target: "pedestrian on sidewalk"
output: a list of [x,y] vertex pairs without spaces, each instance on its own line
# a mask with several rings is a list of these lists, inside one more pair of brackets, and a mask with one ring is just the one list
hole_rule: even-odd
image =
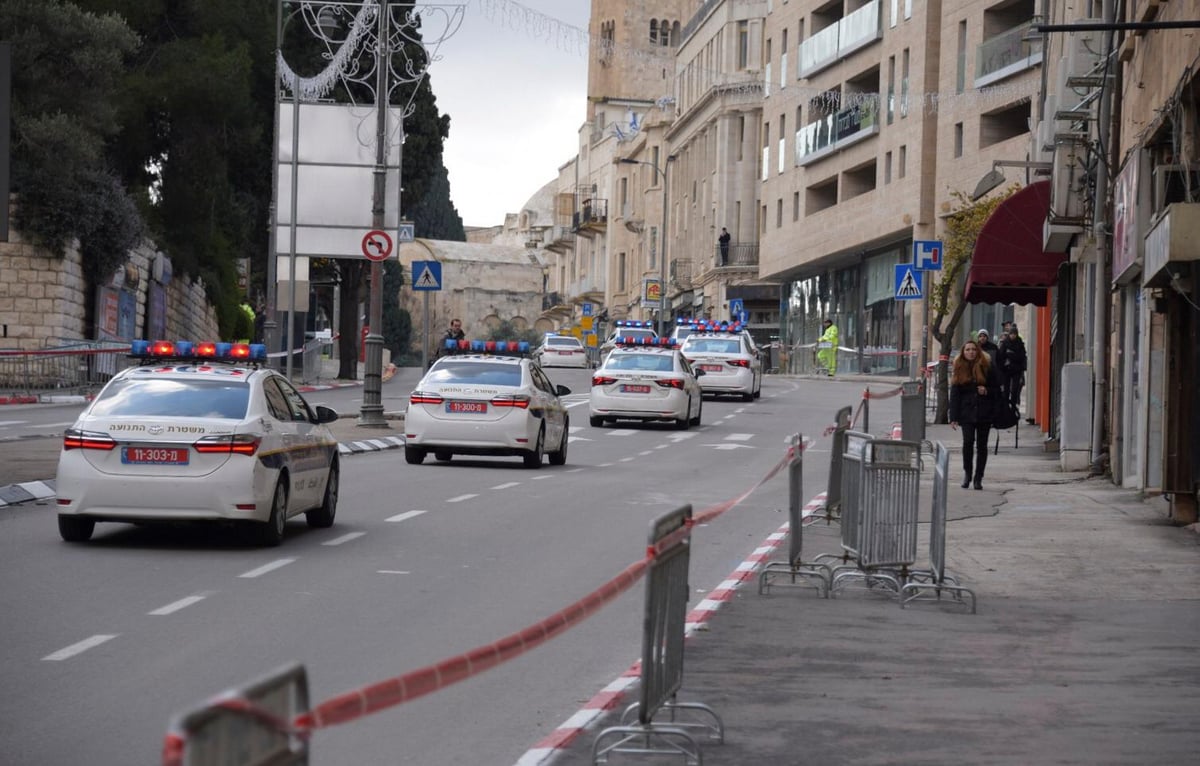
[[987,460],[988,438],[994,418],[1000,389],[997,373],[990,357],[982,351],[975,341],[967,340],[953,362],[950,386],[949,419],[952,429],[962,429],[962,456],[964,471],[963,489],[973,485],[976,490],[981,490]]
[[1028,362],[1027,351],[1023,340],[1020,336],[1017,326],[1013,323],[1009,323],[1006,335],[999,343],[998,362],[1006,382],[1006,396],[1011,404],[1019,408],[1021,392],[1025,382],[1024,378]]

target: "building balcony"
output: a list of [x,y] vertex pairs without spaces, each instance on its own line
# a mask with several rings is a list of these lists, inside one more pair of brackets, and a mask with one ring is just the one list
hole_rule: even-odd
[[543,248],[548,251],[560,254],[565,254],[573,250],[574,246],[574,232],[572,227],[556,225],[549,229],[545,236]]
[[573,230],[576,235],[592,238],[606,231],[608,222],[607,199],[586,198],[580,203],[573,215]]
[[692,277],[693,265],[692,259],[688,258],[680,258],[670,260],[669,267],[669,284],[674,288],[683,290],[687,290],[693,288],[693,281]]
[[716,270],[722,272],[728,272],[748,269],[757,272],[759,264],[759,243],[730,242],[727,254],[723,257],[720,245],[714,246],[714,258],[713,265]]
[[795,165],[803,166],[879,133],[878,102],[867,98],[862,103],[810,123],[795,133]]
[[862,7],[824,28],[801,43],[799,51],[801,78],[808,78],[856,51],[881,39],[883,34],[883,6],[881,0],[872,0]]
[[1042,63],[1043,54],[1041,36],[1033,33],[1033,22],[1029,21],[991,38],[980,44],[976,52],[976,74],[974,87],[979,88],[989,85]]

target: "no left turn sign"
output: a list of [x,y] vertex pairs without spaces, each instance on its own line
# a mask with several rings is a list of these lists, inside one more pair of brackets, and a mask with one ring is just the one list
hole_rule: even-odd
[[362,238],[362,254],[371,261],[384,261],[390,256],[393,250],[393,241],[389,234],[381,230],[371,230]]

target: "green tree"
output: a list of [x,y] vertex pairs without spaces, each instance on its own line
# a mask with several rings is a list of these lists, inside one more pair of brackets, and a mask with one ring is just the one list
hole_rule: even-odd
[[404,271],[402,265],[392,260],[383,263],[383,275],[382,310],[384,347],[390,351],[393,363],[399,365],[407,361],[410,352],[412,328],[411,316],[408,311],[400,306],[399,295],[404,283]]
[[[975,245],[983,225],[999,205],[1019,189],[1019,185],[1011,185],[1000,194],[975,202],[961,191],[951,191],[956,204],[947,220],[943,240],[944,249],[942,270],[930,287],[930,332],[939,345],[941,358],[949,359],[958,325],[966,308],[963,278],[969,268]],[[938,364],[937,369],[937,401],[935,423],[946,423],[948,414],[948,364]]]
[[144,223],[107,155],[107,143],[119,132],[120,124],[114,103],[125,69],[125,60],[138,49],[138,36],[116,15],[87,13],[74,4],[55,0],[7,0],[0,4],[0,28],[12,45],[13,68],[12,97],[12,187],[17,196],[13,222],[32,241],[61,256],[70,242],[78,238],[85,274],[94,280],[106,279],[140,237]]

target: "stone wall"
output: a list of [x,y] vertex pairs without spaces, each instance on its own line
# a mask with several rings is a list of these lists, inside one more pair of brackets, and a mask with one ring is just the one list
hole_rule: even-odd
[[[10,241],[0,243],[0,348],[31,350],[97,339],[95,328],[95,287],[89,297],[78,250],[73,247],[61,258],[21,239],[19,232],[10,229]],[[219,338],[215,311],[206,298],[203,283],[175,275],[166,285],[166,339],[215,339]],[[117,273],[109,284],[134,294],[136,338],[144,338],[153,263],[158,253],[152,242],[146,241],[130,253],[126,266]]]

